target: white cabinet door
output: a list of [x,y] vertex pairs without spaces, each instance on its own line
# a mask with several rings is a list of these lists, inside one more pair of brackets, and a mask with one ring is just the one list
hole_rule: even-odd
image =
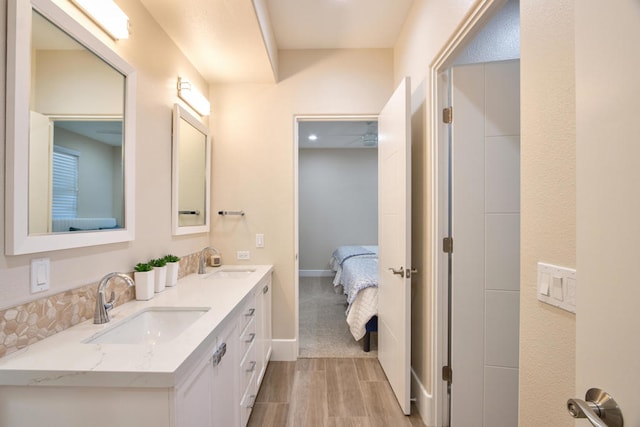
[[213,414],[211,408],[211,403],[213,399],[212,378],[212,361],[211,357],[207,357],[197,363],[194,370],[189,376],[185,382],[176,389],[176,425],[182,427],[211,427],[213,424]]
[[[212,409],[212,413],[213,421],[212,426],[217,427],[224,427],[237,426],[239,422],[238,399],[238,372],[239,374],[238,364],[237,327],[238,323],[235,318],[225,320],[226,324],[217,340],[217,350],[222,352],[219,359],[214,360],[212,364],[212,400],[209,404]],[[227,351],[221,351],[223,347]]]
[[237,426],[239,418],[238,403],[238,393],[237,324],[237,317],[225,321],[216,338],[214,346],[207,350],[207,356],[197,363],[187,378],[176,390],[176,426],[181,427],[222,427]]

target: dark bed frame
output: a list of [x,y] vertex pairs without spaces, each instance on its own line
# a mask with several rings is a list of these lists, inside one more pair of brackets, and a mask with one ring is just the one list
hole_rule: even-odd
[[370,352],[370,346],[371,332],[378,332],[378,320],[377,315],[374,315],[367,323],[365,326],[366,332],[363,343],[363,352]]

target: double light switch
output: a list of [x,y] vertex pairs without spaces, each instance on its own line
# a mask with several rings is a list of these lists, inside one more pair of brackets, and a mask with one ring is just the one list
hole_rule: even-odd
[[565,310],[574,313],[576,312],[576,295],[577,291],[576,286],[576,270],[544,263],[538,263],[538,275],[537,290],[538,300]]

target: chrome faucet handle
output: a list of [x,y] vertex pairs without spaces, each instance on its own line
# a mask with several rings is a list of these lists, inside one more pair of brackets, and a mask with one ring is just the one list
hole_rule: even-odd
[[134,282],[130,277],[123,273],[113,272],[104,276],[99,283],[96,298],[96,305],[94,313],[94,324],[103,324],[110,321],[108,311],[114,307],[116,298],[115,291],[111,291],[109,301],[106,301],[106,286],[111,278],[118,277],[125,281],[129,287],[134,286]]

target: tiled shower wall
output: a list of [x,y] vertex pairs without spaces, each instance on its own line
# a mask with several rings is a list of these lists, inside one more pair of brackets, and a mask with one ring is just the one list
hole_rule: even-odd
[[[93,318],[98,283],[94,283],[9,308],[0,311],[0,357],[4,356],[84,321]],[[115,305],[121,305],[135,298],[135,289],[129,287],[121,280],[112,279],[109,284],[110,289],[114,291],[117,297]],[[197,268],[199,253],[195,253],[187,256],[181,257],[179,269],[179,278],[195,272]]]

